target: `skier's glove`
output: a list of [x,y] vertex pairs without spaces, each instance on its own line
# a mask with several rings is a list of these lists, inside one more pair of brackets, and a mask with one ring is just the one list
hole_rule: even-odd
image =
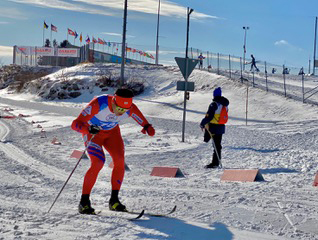
[[99,133],[100,129],[97,125],[90,125],[89,128],[89,133],[94,135],[98,133]]
[[155,134],[155,130],[152,126],[151,124],[146,124],[143,128],[141,132],[144,134],[146,134],[146,133],[150,136],[154,136]]

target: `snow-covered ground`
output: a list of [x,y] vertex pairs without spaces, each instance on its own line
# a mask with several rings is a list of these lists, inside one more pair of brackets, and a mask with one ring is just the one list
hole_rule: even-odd
[[[31,115],[13,119],[0,118],[0,180],[0,239],[209,239],[234,240],[310,239],[318,239],[318,222],[317,187],[312,186],[317,167],[318,107],[269,93],[252,87],[248,87],[248,117],[246,126],[246,98],[247,88],[239,82],[211,73],[194,70],[190,79],[196,83],[196,91],[190,94],[190,99],[187,103],[185,142],[181,141],[183,106],[183,93],[176,91],[176,81],[184,80],[176,67],[139,67],[129,66],[126,74],[145,81],[147,89],[133,100],[156,129],[156,136],[150,137],[142,134],[140,125],[129,119],[121,125],[126,151],[126,163],[130,169],[126,173],[120,196],[123,203],[130,209],[136,211],[143,209],[152,212],[167,212],[176,204],[178,210],[169,218],[144,217],[138,221],[128,221],[123,214],[108,212],[107,207],[110,191],[111,158],[106,154],[106,163],[91,194],[93,207],[103,211],[103,216],[84,216],[77,213],[77,206],[80,198],[83,177],[89,165],[89,160],[83,159],[51,211],[46,213],[78,160],[69,157],[75,149],[84,150],[80,134],[70,129],[71,122],[92,97],[103,93],[96,87],[75,99],[60,101],[45,101],[32,94],[10,94],[5,89],[0,91],[0,116]],[[224,96],[230,100],[230,117],[223,140],[223,166],[227,169],[258,169],[266,181],[248,183],[219,181],[224,169],[203,169],[211,161],[212,145],[204,143],[199,124],[205,113],[212,98],[212,92],[215,86],[222,86]],[[154,166],[168,166],[180,168],[185,177],[179,178],[165,178],[149,176]],[[82,65],[66,70],[83,79],[94,79],[94,67],[86,68]],[[55,136],[62,145],[54,145],[50,142]],[[119,72],[119,67],[111,65],[112,70]],[[3,111],[10,108],[14,111]]]

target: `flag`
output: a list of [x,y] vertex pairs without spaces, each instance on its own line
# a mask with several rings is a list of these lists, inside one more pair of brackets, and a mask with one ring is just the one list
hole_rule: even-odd
[[75,40],[78,36],[78,35],[76,31],[75,32],[75,36],[74,34],[75,38]]
[[86,40],[85,40],[88,45],[90,43],[90,39],[88,35],[87,34]]
[[57,32],[57,27],[52,24],[51,25],[51,31],[53,31]]
[[74,36],[75,36],[75,32],[74,32],[70,29],[68,27],[68,34]]
[[104,44],[104,41],[102,39],[98,38],[98,43],[100,44]]
[[80,42],[82,42],[82,32],[80,35]]
[[97,41],[93,36],[92,41],[93,43],[97,43]]
[[48,29],[48,26],[44,20],[44,28],[47,29]]

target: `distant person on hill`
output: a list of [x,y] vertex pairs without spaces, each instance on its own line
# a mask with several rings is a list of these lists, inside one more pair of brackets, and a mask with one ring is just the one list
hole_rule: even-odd
[[119,200],[118,195],[123,181],[125,170],[124,143],[120,131],[119,122],[130,117],[132,117],[137,123],[143,127],[141,132],[150,136],[155,136],[155,129],[148,122],[138,108],[133,102],[133,92],[128,89],[118,89],[114,95],[102,95],[95,98],[83,109],[81,113],[73,122],[71,126],[73,130],[82,133],[83,138],[91,161],[91,165],[85,175],[82,190],[82,194],[78,209],[79,213],[84,214],[95,214],[95,210],[91,207],[90,196],[91,192],[100,171],[104,165],[105,161],[104,147],[111,157],[113,162],[113,167],[111,179],[112,190],[109,202],[109,209],[113,211],[127,211],[125,206]]
[[251,60],[250,64],[251,62],[251,67],[250,71],[251,71],[255,68],[256,71],[259,72],[259,70],[256,65],[256,61],[254,56],[252,54],[251,56],[252,60]]
[[302,66],[298,74],[299,75],[304,75],[305,73],[304,72],[304,68]]
[[283,69],[283,74],[289,74],[289,69],[287,67]]
[[214,90],[213,95],[213,100],[209,107],[205,117],[201,120],[200,126],[202,130],[205,129],[204,142],[208,142],[212,137],[212,145],[214,149],[211,163],[205,166],[205,168],[215,168],[219,167],[221,158],[221,151],[222,147],[221,143],[222,139],[222,136],[225,132],[225,124],[227,121],[228,116],[227,114],[228,110],[229,100],[222,96],[222,91],[220,87],[219,87]]
[[203,67],[203,59],[205,59],[205,58],[202,54],[201,52],[199,56],[198,55],[199,63],[199,69],[202,69]]
[[272,68],[272,74],[275,74],[277,70],[275,69],[277,68]]

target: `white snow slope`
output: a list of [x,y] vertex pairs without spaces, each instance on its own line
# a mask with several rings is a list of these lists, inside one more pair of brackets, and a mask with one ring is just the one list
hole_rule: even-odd
[[[121,124],[121,130],[125,142],[126,162],[130,169],[126,173],[120,194],[121,201],[134,212],[143,209],[149,212],[162,213],[177,205],[177,211],[168,218],[143,216],[139,221],[128,221],[126,214],[110,212],[107,205],[111,189],[110,181],[111,169],[107,166],[111,161],[110,155],[106,155],[106,163],[91,194],[92,206],[102,211],[102,216],[87,216],[76,213],[80,198],[83,177],[90,164],[88,159],[82,160],[51,211],[47,212],[78,160],[69,157],[75,149],[84,150],[80,134],[71,130],[70,125],[72,121],[95,95],[103,94],[98,87],[76,99],[64,101],[44,101],[32,94],[9,94],[5,89],[0,92],[0,115],[5,116],[24,114],[31,116],[12,119],[0,118],[0,179],[0,239],[170,239],[262,240],[283,239],[318,239],[318,220],[317,187],[312,186],[317,169],[318,108],[250,87],[248,93],[248,121],[246,126],[246,86],[215,74],[193,70],[190,80],[196,83],[196,91],[191,94],[187,106],[185,142],[181,141],[183,105],[183,93],[176,91],[176,81],[184,80],[176,67],[137,67],[131,66],[126,69],[128,75],[146,81],[146,91],[133,100],[157,130],[154,138],[142,134],[140,126],[131,119]],[[230,101],[230,118],[223,140],[223,165],[225,169],[258,169],[266,181],[256,182],[227,182],[219,181],[224,169],[204,169],[205,165],[211,161],[212,151],[211,143],[204,143],[199,123],[204,116],[212,97],[212,92],[215,86],[221,86],[225,97]],[[154,166],[179,167],[185,177],[169,178],[149,176]],[[67,69],[69,73],[76,72],[79,79],[83,73],[89,81],[96,76],[92,65],[82,65]],[[104,65],[118,74],[120,69],[113,65]],[[61,145],[52,145],[51,140],[56,136]],[[9,106],[13,111],[4,111]]]

